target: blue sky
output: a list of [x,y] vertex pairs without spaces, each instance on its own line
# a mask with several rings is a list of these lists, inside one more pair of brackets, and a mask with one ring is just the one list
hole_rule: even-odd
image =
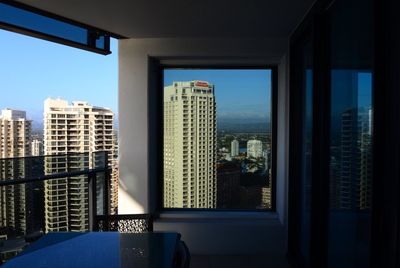
[[[78,100],[85,100],[93,105],[111,108],[117,116],[118,110],[118,61],[117,40],[112,40],[111,45],[112,55],[105,56],[14,33],[0,30],[0,41],[1,45],[0,56],[0,109],[9,108],[27,111],[28,118],[33,119],[36,125],[42,124],[43,102],[47,97],[60,97],[69,101]],[[270,102],[271,74],[270,70],[165,70],[165,84],[170,84],[174,81],[205,80],[214,84],[217,104],[217,114],[218,118],[239,119],[262,119],[269,118],[270,110]]]
[[359,107],[371,107],[372,103],[372,73],[370,72],[362,72],[358,73],[358,102]]
[[116,40],[112,40],[111,45],[112,55],[105,56],[22,35],[0,30],[0,109],[9,108],[26,110],[29,118],[35,120],[42,120],[43,102],[47,97],[61,97],[69,101],[78,100],[85,100],[94,105],[111,108],[117,115],[118,99],[118,53]]
[[270,112],[271,84],[271,70],[265,70],[191,70],[167,69],[164,73],[164,86],[169,85],[176,81],[204,80],[214,84],[217,107],[217,117],[227,119],[262,119],[269,118]]

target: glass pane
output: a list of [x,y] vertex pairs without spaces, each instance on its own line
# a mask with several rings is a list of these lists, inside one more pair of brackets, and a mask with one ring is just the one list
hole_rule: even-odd
[[63,39],[84,45],[104,50],[106,50],[105,41],[106,38],[104,34],[95,33],[85,28],[48,17],[4,3],[0,3],[0,25],[3,23],[39,33]]
[[164,207],[171,208],[245,209],[271,209],[271,70],[188,70],[169,69],[164,71]]
[[336,1],[331,11],[331,119],[330,170],[330,201],[328,259],[329,267],[368,267],[369,260],[371,204],[372,156],[371,152],[372,124],[372,76],[371,72],[372,38],[370,29],[372,29],[372,6],[371,1],[359,0],[346,1]]

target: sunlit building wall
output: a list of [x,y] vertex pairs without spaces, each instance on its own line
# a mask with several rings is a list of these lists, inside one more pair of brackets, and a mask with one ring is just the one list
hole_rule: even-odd
[[249,140],[247,143],[247,155],[248,157],[252,157],[256,158],[261,157],[263,156],[262,143],[260,140]]
[[43,155],[43,142],[37,139],[33,139],[31,143],[31,155],[34,156],[39,156]]
[[216,163],[217,152],[216,149],[216,105],[214,93],[214,86],[204,81],[191,81],[187,82],[175,82],[170,86],[164,88],[164,207],[189,208],[215,208],[217,200]]
[[234,157],[238,156],[239,154],[239,143],[235,138],[231,143],[231,156]]
[[[27,120],[25,111],[6,109],[2,111],[0,118],[0,171],[0,180],[4,180],[24,178],[26,169],[24,161],[17,158],[31,155],[30,138],[32,125],[30,120]],[[4,187],[0,188],[0,227],[9,228],[10,233],[17,235],[26,234],[29,210],[29,195],[28,185],[23,184]]]
[[[83,101],[75,101],[70,106],[65,99],[45,99],[44,110],[44,151],[46,155],[64,155],[69,154],[68,158],[47,157],[45,170],[47,174],[58,172],[65,172],[97,167],[93,158],[93,152],[108,151],[108,163],[113,168],[110,186],[111,211],[116,212],[118,189],[115,182],[119,178],[115,177],[116,161],[114,126],[114,114],[110,109],[93,106]],[[89,227],[88,181],[86,176],[79,176],[45,182],[45,218],[46,232],[55,231],[87,231]],[[73,153],[87,153],[87,158],[81,154],[73,155]]]

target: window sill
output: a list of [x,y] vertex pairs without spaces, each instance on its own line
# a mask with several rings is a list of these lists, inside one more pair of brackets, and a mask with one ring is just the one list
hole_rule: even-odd
[[277,212],[271,211],[265,211],[261,212],[257,211],[164,211],[160,212],[159,216],[156,221],[166,222],[173,221],[211,221],[218,220],[241,221],[254,221],[258,220],[263,221],[279,221],[279,216]]

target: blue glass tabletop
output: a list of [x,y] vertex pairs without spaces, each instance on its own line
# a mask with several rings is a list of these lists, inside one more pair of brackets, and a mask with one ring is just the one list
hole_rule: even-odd
[[117,232],[97,232],[81,233],[62,232],[58,233],[49,233],[31,245],[19,255],[6,263],[3,267],[56,267],[60,268],[69,267],[172,267],[177,247],[180,237],[179,233],[157,233],[121,234]]

